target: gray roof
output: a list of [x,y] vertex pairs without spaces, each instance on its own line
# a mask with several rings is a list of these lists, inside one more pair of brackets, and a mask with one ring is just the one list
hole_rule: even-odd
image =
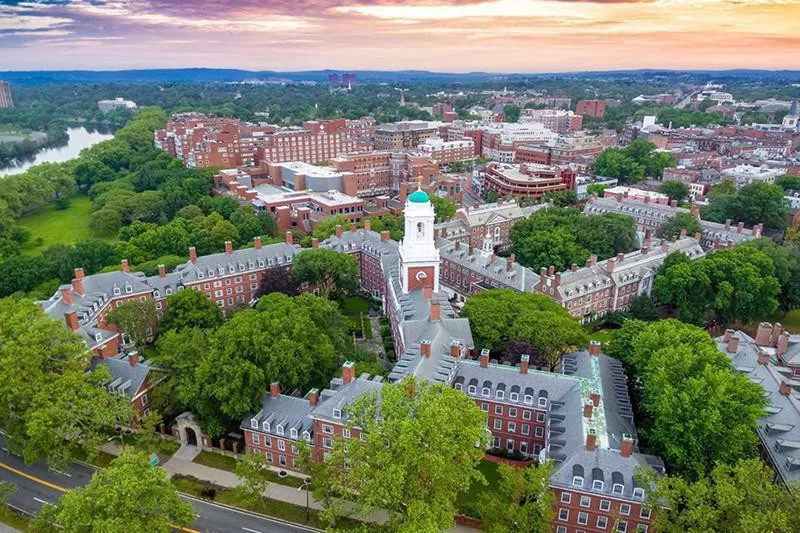
[[212,279],[218,276],[225,276],[239,272],[244,273],[258,271],[271,267],[290,265],[294,257],[301,249],[299,245],[291,245],[282,242],[266,245],[259,249],[253,248],[234,249],[231,254],[223,253],[212,254],[198,257],[195,263],[189,262],[179,266],[175,271],[178,275],[182,283],[192,282],[205,279]]
[[463,208],[458,211],[457,216],[462,215],[468,222],[470,227],[503,222],[511,222],[529,217],[532,213],[551,206],[548,204],[540,204],[523,207],[519,206],[515,200],[503,201],[495,203],[485,204],[467,209]]
[[[245,417],[240,425],[241,429],[256,429],[261,432],[276,436],[295,439],[304,438],[304,431],[310,437],[312,425],[312,421],[309,415],[314,408],[307,398],[301,398],[285,395],[279,395],[273,398],[268,392],[262,400],[262,408],[258,413]],[[296,430],[296,436],[292,436],[292,429]]]
[[[539,280],[539,276],[532,270],[516,262],[512,263],[509,270],[506,258],[483,254],[482,252],[474,249],[470,250],[469,246],[462,244],[457,248],[453,241],[441,238],[437,243],[442,259],[450,261],[457,264],[491,280],[500,288],[511,288],[524,292],[531,292]],[[442,280],[443,283],[449,286],[452,280]],[[457,289],[463,292],[463,287]]]
[[[311,414],[312,418],[327,420],[339,423],[347,422],[347,407],[363,394],[370,393],[376,394],[379,401],[383,381],[381,376],[371,377],[365,373],[353,379],[349,384],[344,384],[342,378],[335,378],[331,380],[330,387],[322,392],[319,403],[313,410]],[[336,410],[340,416],[334,416]]]
[[91,370],[101,367],[106,367],[109,371],[111,375],[111,380],[103,385],[111,392],[122,393],[126,395],[129,399],[133,399],[140,391],[150,373],[153,369],[148,362],[141,360],[134,365],[131,365],[130,360],[127,356],[119,356],[117,357],[104,359],[95,357],[91,360],[90,367]]
[[[727,351],[727,343],[720,337],[716,339],[718,348],[729,357],[737,370],[746,373],[750,380],[761,385],[769,402],[766,408],[767,415],[759,420],[757,430],[763,445],[763,449],[769,456],[773,467],[785,484],[800,480],[800,396],[798,392],[800,381],[792,377],[792,369],[776,364],[774,348],[757,346],[754,339],[742,331],[738,331],[734,334],[739,338],[738,350],[733,355]],[[766,364],[759,364],[758,359],[759,352],[770,355],[770,362]],[[779,390],[784,382],[790,386],[790,395],[782,395]]]

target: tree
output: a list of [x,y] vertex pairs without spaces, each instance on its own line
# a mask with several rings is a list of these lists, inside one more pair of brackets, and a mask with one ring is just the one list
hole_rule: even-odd
[[[195,373],[200,362],[206,355],[209,349],[209,336],[213,333],[194,327],[178,329],[168,329],[159,336],[155,349],[150,360],[168,373],[167,382],[164,388],[171,390],[167,400],[172,407],[169,412],[189,408],[198,396],[198,385],[195,379]],[[168,412],[165,408],[161,408],[163,412]]]
[[639,182],[646,177],[662,177],[664,167],[675,166],[675,158],[665,152],[657,152],[654,144],[641,139],[636,139],[625,148],[607,148],[599,155],[595,163],[595,171],[596,175],[618,178],[621,182],[630,184]]
[[152,467],[145,453],[127,450],[106,468],[96,471],[88,485],[65,493],[56,505],[45,510],[38,522],[67,531],[75,531],[104,533],[110,531],[125,531],[133,533],[167,532],[192,524],[195,518],[194,510],[191,505],[181,500],[175,487],[170,483],[164,470]]
[[665,180],[658,187],[658,192],[667,195],[669,199],[679,203],[689,196],[689,187],[682,182],[675,180]]
[[674,237],[679,237],[684,230],[686,235],[693,236],[697,233],[702,231],[702,227],[698,219],[690,213],[681,212],[674,215],[658,229],[656,236],[665,239],[670,239]]
[[324,516],[332,521],[343,514],[343,501],[351,501],[358,515],[364,518],[380,509],[387,513],[389,530],[402,532],[443,531],[452,527],[456,510],[456,497],[468,489],[472,482],[483,478],[476,467],[483,456],[487,438],[485,413],[463,393],[441,383],[419,382],[411,376],[396,384],[381,384],[379,401],[377,392],[363,394],[347,407],[346,413],[349,427],[362,437],[346,440],[336,438],[328,459],[320,463],[309,463],[314,486],[314,494],[325,506]]
[[551,369],[555,367],[561,354],[569,350],[588,344],[586,333],[568,311],[544,295],[518,292],[508,289],[493,289],[472,295],[467,301],[462,310],[462,316],[469,319],[476,347],[489,349],[494,352],[503,352],[512,342],[522,341],[531,345],[536,352],[530,356],[543,358]]
[[543,198],[544,201],[558,207],[566,207],[575,204],[577,201],[577,193],[573,190],[568,190],[566,191],[551,191],[545,194]]
[[652,299],[645,294],[642,294],[633,299],[631,302],[629,310],[630,315],[635,319],[645,321],[653,321],[659,318],[659,314],[658,309]]
[[477,504],[483,530],[492,533],[545,533],[551,531],[550,522],[553,517],[553,504],[555,499],[548,482],[553,469],[549,461],[535,467],[517,468],[503,464],[498,467],[499,481],[492,492],[483,492]]
[[777,308],[780,285],[775,277],[775,266],[770,257],[754,247],[737,247],[716,252],[696,261],[673,262],[655,277],[654,293],[660,302],[674,306],[682,320],[695,324],[702,324],[712,313],[723,325],[738,321],[747,322],[772,313]]
[[800,176],[785,175],[780,177],[776,180],[775,184],[780,187],[785,191],[793,191],[800,190]]
[[132,342],[140,348],[145,346],[152,337],[158,318],[154,301],[150,299],[142,300],[130,300],[122,303],[117,307],[109,312],[106,317],[107,322],[117,327],[122,333],[127,334]]
[[779,246],[770,238],[763,237],[746,242],[741,246],[754,247],[771,258],[775,268],[774,274],[780,286],[780,291],[778,297],[780,309],[785,313],[800,306],[800,250],[794,246]]
[[16,492],[16,485],[10,482],[6,481],[0,481],[0,505],[5,505],[10,497]]
[[637,473],[638,482],[657,487],[648,496],[648,501],[652,507],[659,507],[654,519],[657,530],[667,533],[717,531],[740,533],[775,531],[800,531],[800,501],[796,494],[774,483],[774,473],[758,458],[738,461],[734,465],[720,464],[714,467],[709,476],[693,482],[676,476],[655,476],[650,473]]
[[720,222],[724,222],[728,219],[741,222],[748,226],[763,223],[765,227],[779,230],[785,228],[788,213],[783,189],[777,185],[756,182],[745,185],[736,193],[734,183],[726,180],[721,184],[714,187],[709,194],[709,205],[703,208],[701,212],[704,219]]
[[665,459],[671,471],[690,479],[698,479],[708,474],[717,463],[733,464],[740,459],[750,457],[755,453],[758,440],[755,431],[757,420],[763,416],[767,401],[761,386],[733,368],[729,358],[720,352],[708,333],[696,327],[670,319],[646,325],[638,321],[628,321],[611,342],[609,353],[617,355],[634,370],[635,377],[632,381],[641,397],[638,407],[643,421],[640,430],[650,449]]
[[222,316],[219,307],[214,303],[202,292],[190,290],[182,290],[167,297],[167,313],[159,322],[159,331],[178,330],[195,327],[206,330],[215,328],[222,324]]
[[505,121],[513,123],[518,122],[521,112],[520,107],[514,104],[507,104],[503,106],[503,113],[505,117]]
[[272,470],[262,454],[258,453],[246,454],[236,462],[235,471],[236,476],[240,479],[241,484],[237,486],[235,490],[242,496],[244,500],[254,505],[261,501],[264,493],[269,485],[271,475],[274,475]]
[[359,287],[359,273],[358,264],[353,257],[348,254],[336,252],[328,249],[320,248],[318,249],[306,250],[296,256],[293,263],[292,274],[297,283],[309,283],[319,290],[321,296],[328,298],[336,292],[346,293],[354,291]]
[[432,195],[430,199],[435,211],[435,221],[438,223],[451,219],[456,214],[456,204],[449,198]]

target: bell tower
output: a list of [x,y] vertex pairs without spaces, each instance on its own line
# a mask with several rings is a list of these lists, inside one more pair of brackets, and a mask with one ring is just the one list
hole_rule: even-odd
[[434,223],[435,215],[433,206],[427,193],[422,190],[420,177],[417,190],[409,195],[404,208],[405,226],[405,235],[399,246],[400,266],[400,274],[403,292],[407,293],[417,288],[429,288],[437,293],[439,289],[439,266],[440,259],[439,250],[435,247],[434,230]]

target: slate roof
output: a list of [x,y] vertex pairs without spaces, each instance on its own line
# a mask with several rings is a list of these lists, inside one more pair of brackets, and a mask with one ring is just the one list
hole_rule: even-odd
[[[340,377],[331,380],[329,389],[325,389],[321,394],[319,403],[310,414],[315,418],[340,423],[347,422],[347,407],[359,397],[367,393],[373,393],[377,395],[379,401],[383,380],[381,376],[370,377],[367,373],[363,373],[346,385]],[[339,416],[334,416],[334,411],[339,411]]]
[[108,369],[112,379],[103,385],[112,393],[122,393],[131,400],[137,396],[149,375],[153,369],[148,362],[141,360],[132,366],[127,356],[118,356],[113,358],[103,358],[93,357],[90,363],[90,369],[93,370],[100,367],[104,367]]
[[[496,261],[492,262],[491,256],[486,256],[475,250],[469,254],[469,247],[463,244],[457,249],[453,241],[442,238],[437,242],[441,257],[488,278],[492,280],[501,288],[511,288],[524,292],[531,292],[533,288],[539,281],[539,275],[532,270],[516,262],[512,263],[509,271],[506,258],[494,256]],[[442,280],[443,283],[449,285],[448,280]]]
[[294,257],[301,249],[299,245],[290,245],[286,243],[276,243],[263,246],[261,249],[251,248],[235,249],[231,254],[223,253],[212,254],[198,257],[194,264],[190,261],[177,267],[175,271],[180,279],[181,283],[187,283],[221,276],[225,276],[239,272],[244,273],[282,265],[290,265]]
[[[312,430],[312,421],[309,415],[314,408],[307,398],[300,398],[281,394],[273,398],[268,392],[262,400],[262,408],[258,413],[245,417],[240,425],[241,429],[256,429],[261,432],[275,436],[294,439],[309,438]],[[296,430],[296,435],[292,436],[292,429]],[[280,426],[283,431],[278,431]]]

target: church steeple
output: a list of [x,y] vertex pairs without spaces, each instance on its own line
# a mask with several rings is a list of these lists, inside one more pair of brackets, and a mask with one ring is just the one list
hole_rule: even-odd
[[421,187],[421,176],[418,180],[418,188],[408,198],[404,209],[405,223],[405,235],[399,246],[400,266],[400,274],[403,290],[405,294],[417,288],[429,288],[437,293],[439,289],[439,252],[435,245],[434,230],[433,230],[435,215],[433,206],[428,195]]

